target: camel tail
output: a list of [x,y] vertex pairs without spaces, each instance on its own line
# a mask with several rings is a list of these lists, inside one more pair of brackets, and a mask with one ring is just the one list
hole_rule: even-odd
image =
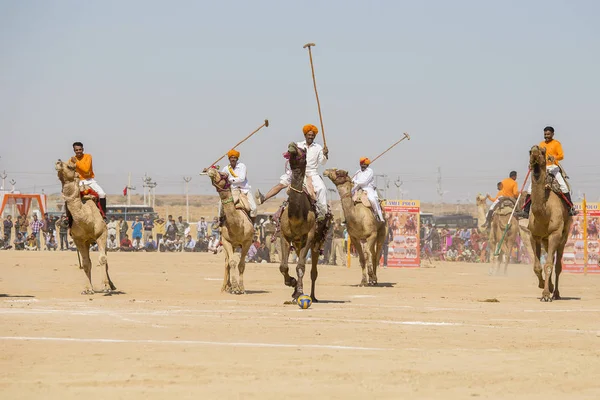
[[109,275],[108,268],[108,263],[106,260],[106,273],[111,290],[117,290],[116,286],[113,283]]

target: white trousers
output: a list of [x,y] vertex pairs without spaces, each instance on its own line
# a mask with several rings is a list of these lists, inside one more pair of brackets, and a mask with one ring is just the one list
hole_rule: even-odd
[[84,184],[89,187],[93,190],[98,193],[100,199],[101,198],[105,198],[106,194],[100,186],[95,180],[96,179],[89,179],[85,180],[80,180],[79,183],[80,186],[83,186]]
[[[562,192],[568,194],[569,190],[563,177],[560,171],[560,168],[556,165],[548,165],[546,166],[547,172],[546,170],[547,174],[553,174],[555,177],[559,185]],[[531,194],[532,185],[532,181],[530,179],[529,187],[528,185],[527,193]]]
[[[245,194],[250,206],[250,216],[254,218],[257,214],[257,207],[254,196],[253,195],[250,191],[251,190],[246,190],[240,189],[241,192]],[[223,202],[219,201],[218,210],[218,215],[220,216],[222,212],[222,203]]]
[[375,189],[368,187],[367,188],[363,188],[363,191],[366,192],[368,198],[370,202],[372,207],[376,212],[381,221],[383,221],[383,217],[382,212],[379,201],[378,196]]
[[498,204],[501,198],[502,197],[498,197],[491,205],[489,209],[489,211],[492,211],[494,207]]
[[[327,206],[326,187],[321,176],[319,175],[313,175],[311,176],[305,176],[305,179],[312,179],[312,184],[315,191],[316,196],[316,200],[317,216],[325,216],[327,212]],[[291,178],[292,178],[291,174],[285,174],[280,177],[280,183],[287,186],[291,185]]]

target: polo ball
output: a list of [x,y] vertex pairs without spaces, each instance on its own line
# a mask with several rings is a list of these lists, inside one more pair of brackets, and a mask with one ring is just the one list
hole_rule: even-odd
[[298,297],[297,302],[298,306],[302,309],[307,309],[311,306],[312,302],[312,300],[310,296],[306,295],[302,295]]

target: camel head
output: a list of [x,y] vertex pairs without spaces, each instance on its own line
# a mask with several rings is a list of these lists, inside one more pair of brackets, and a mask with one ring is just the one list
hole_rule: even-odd
[[324,171],[324,175],[328,177],[336,186],[338,186],[351,181],[350,177],[348,176],[348,172],[344,170],[338,169],[332,168],[334,169],[328,169]]
[[484,194],[479,193],[476,198],[476,204],[478,207],[482,205],[485,206],[486,206],[486,196],[482,195]]
[[299,148],[295,142],[291,142],[288,146],[288,151],[284,155],[284,157],[289,159],[290,168],[295,169],[305,169],[307,161],[306,160],[306,150]]
[[546,169],[546,149],[535,145],[530,149],[530,160],[529,165],[532,172],[534,179],[538,180],[542,171]]
[[219,172],[217,168],[210,168],[207,170],[207,174],[211,180],[212,184],[216,188],[218,192],[226,191],[229,190],[231,185],[228,179],[228,175],[224,173]]
[[62,184],[66,182],[73,182],[77,179],[76,166],[76,162],[73,156],[68,162],[64,162],[59,159],[55,164],[55,168],[57,172],[58,177]]

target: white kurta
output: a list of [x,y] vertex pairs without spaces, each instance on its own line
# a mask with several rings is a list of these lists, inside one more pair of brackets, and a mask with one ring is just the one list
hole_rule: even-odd
[[358,170],[355,175],[353,179],[354,186],[352,190],[353,195],[357,190],[361,189],[365,191],[373,209],[376,213],[380,220],[383,221],[383,216],[375,186],[375,182],[373,170],[367,167],[364,171],[362,170]]
[[[221,173],[225,173],[228,175],[228,179],[231,184],[231,188],[234,189],[236,188],[246,195],[251,209],[250,216],[254,217],[256,214],[257,206],[253,195],[251,192],[251,187],[248,182],[247,175],[247,169],[245,164],[238,162],[235,168],[232,169],[230,164],[225,166],[221,169]],[[221,203],[219,203],[219,216],[221,213]]]
[[[558,165],[548,165],[546,166],[547,172],[546,170],[547,174],[551,174],[555,176],[556,180],[559,185],[562,192],[564,193],[568,193],[569,191],[568,187],[560,171],[560,169]],[[532,180],[530,180],[527,190],[528,193],[531,194],[532,184]]]
[[[300,142],[297,142],[297,146],[307,151],[306,158],[307,163],[306,168],[305,175],[307,179],[310,178],[316,195],[317,207],[318,216],[325,216],[327,212],[327,206],[326,187],[322,178],[319,174],[318,169],[320,165],[326,165],[327,159],[323,153],[323,148],[320,144],[313,142],[309,147],[305,141]],[[280,177],[280,183],[287,185],[291,185],[291,173],[286,173]]]

